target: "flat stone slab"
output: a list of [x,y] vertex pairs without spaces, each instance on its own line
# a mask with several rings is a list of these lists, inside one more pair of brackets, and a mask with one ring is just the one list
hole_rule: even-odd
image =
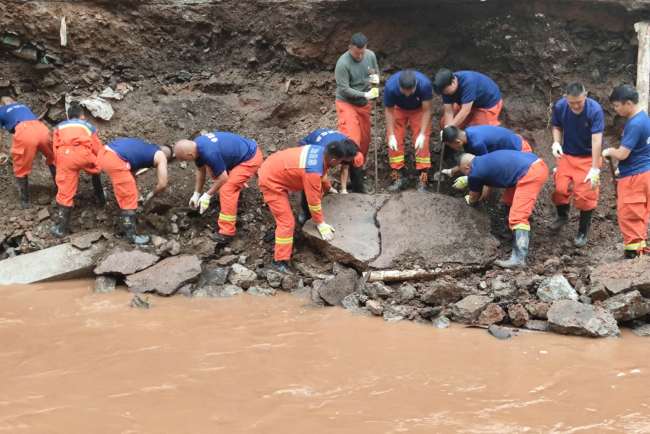
[[129,251],[123,250],[118,248],[110,252],[106,257],[102,259],[94,270],[95,274],[114,274],[129,275],[145,269],[153,265],[158,261],[159,257],[157,256],[137,249]]
[[17,256],[0,261],[0,285],[19,284],[26,284],[46,281],[76,278],[91,276],[96,259],[103,253],[105,248],[102,243],[94,243],[87,249],[81,251],[68,242],[60,245],[22,255]]
[[616,321],[610,312],[600,307],[584,304],[571,300],[559,300],[554,302],[548,312],[548,322],[551,331],[562,334],[568,334],[593,337],[600,337],[619,336],[620,332]]
[[86,232],[84,233],[74,234],[70,236],[70,242],[73,246],[78,248],[82,250],[88,249],[95,242],[96,242],[102,238],[102,231],[94,231]]
[[595,268],[590,275],[592,291],[596,291],[605,289],[611,294],[616,295],[625,292],[637,290],[644,296],[650,298],[650,256],[643,256],[638,258],[618,261],[601,265]]
[[193,255],[181,255],[167,258],[161,261],[155,265],[137,273],[127,277],[126,283],[130,291],[138,293],[149,292],[156,292],[163,295],[171,295],[179,288],[191,280],[199,276],[201,272],[201,262],[197,256]]

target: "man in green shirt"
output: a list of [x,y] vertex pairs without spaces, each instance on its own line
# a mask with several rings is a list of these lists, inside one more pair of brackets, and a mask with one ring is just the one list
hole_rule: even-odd
[[[352,36],[348,50],[337,61],[335,71],[336,85],[336,108],[338,120],[337,130],[354,141],[366,160],[369,149],[371,132],[371,116],[372,107],[370,101],[378,97],[379,69],[375,54],[367,48],[368,40],[366,36],[361,33],[357,33]],[[364,172],[363,168],[350,168],[343,166],[341,172],[341,193],[347,193],[348,168],[351,172],[352,190],[358,192],[365,193],[363,182]]]

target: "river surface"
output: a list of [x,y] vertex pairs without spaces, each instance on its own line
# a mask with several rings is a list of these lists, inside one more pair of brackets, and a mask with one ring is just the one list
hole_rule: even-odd
[[650,433],[650,341],[625,333],[623,339],[597,340],[530,332],[506,341],[499,341],[482,330],[457,326],[443,330],[408,322],[386,323],[380,319],[357,316],[338,308],[310,308],[303,299],[283,293],[275,297],[240,296],[228,299],[151,298],[151,310],[129,308],[130,294],[121,290],[108,294],[92,294],[88,280],[53,284],[0,287],[0,433],[308,433],[580,433],[619,432]]

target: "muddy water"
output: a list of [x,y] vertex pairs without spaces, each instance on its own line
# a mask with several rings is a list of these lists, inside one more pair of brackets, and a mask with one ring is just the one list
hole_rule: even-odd
[[285,295],[262,299],[246,295],[226,300],[192,300],[181,297],[152,299],[154,306],[149,310],[128,308],[130,295],[122,290],[109,295],[92,295],[88,281],[17,287],[0,287],[0,432],[15,433],[394,433],[464,432],[469,433],[574,432],[650,432],[649,342],[628,334],[624,339],[594,340],[531,333],[500,342],[481,330],[455,327],[443,331],[411,323],[387,324],[377,319],[354,316],[340,309],[313,309],[296,297]]

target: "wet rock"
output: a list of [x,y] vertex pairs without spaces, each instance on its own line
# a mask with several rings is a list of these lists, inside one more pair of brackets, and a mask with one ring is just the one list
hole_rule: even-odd
[[479,295],[469,295],[453,305],[452,310],[452,315],[454,319],[463,322],[473,322],[477,320],[480,314],[492,300],[491,297]]
[[443,315],[441,315],[432,320],[432,324],[435,328],[442,329],[447,328],[450,326],[450,322],[451,322],[449,318]]
[[345,296],[355,291],[358,279],[356,271],[350,268],[346,268],[341,270],[332,278],[324,281],[318,290],[320,297],[331,306],[339,305]]
[[274,270],[270,269],[269,269],[265,271],[265,277],[269,285],[273,288],[279,288],[281,285],[284,274]]
[[347,310],[352,312],[356,314],[368,315],[369,311],[368,309],[362,307],[359,298],[358,294],[355,292],[348,295],[341,301],[341,305]]
[[608,298],[610,295],[607,290],[603,285],[598,285],[590,288],[589,289],[586,294],[592,301],[602,301]]
[[399,300],[401,303],[405,303],[415,298],[416,294],[416,290],[411,284],[407,283],[403,283],[398,289],[399,293]]
[[551,303],[558,300],[564,300],[566,299],[576,301],[578,300],[578,294],[563,275],[557,274],[549,278],[543,280],[540,284],[537,290],[537,296],[542,301]]
[[585,295],[580,295],[578,299],[578,301],[584,304],[592,304],[592,302],[591,298]]
[[526,291],[532,288],[535,284],[535,276],[530,274],[524,274],[520,274],[515,277],[515,284],[517,288]]
[[465,292],[465,289],[456,282],[450,279],[442,279],[434,282],[430,285],[427,288],[422,294],[421,301],[428,305],[434,306],[452,304],[462,299]]
[[228,279],[229,282],[234,285],[240,286],[243,288],[248,288],[258,278],[255,272],[249,269],[238,263],[232,264],[232,267]]
[[201,272],[201,262],[196,255],[181,255],[164,259],[155,265],[137,273],[127,276],[126,283],[130,291],[139,293],[155,291],[162,295],[171,295],[180,287],[199,276]]
[[511,338],[516,335],[512,329],[494,324],[488,327],[488,331],[491,335],[498,339],[502,340],[506,340]]
[[230,268],[220,267],[216,267],[211,269],[207,269],[202,272],[199,279],[198,286],[200,287],[208,285],[223,285],[227,282],[229,273],[230,273]]
[[273,296],[276,294],[276,290],[272,288],[268,288],[256,286],[251,286],[247,291],[247,293],[252,295],[259,296]]
[[157,248],[155,250],[156,254],[163,256],[175,256],[179,254],[181,250],[181,247],[179,242],[175,240],[166,241]]
[[151,243],[156,250],[168,241],[164,238],[156,235],[152,235],[151,238]]
[[630,321],[636,319],[641,318],[650,313],[650,300],[644,298],[637,289],[633,291],[619,294],[608,299],[603,302],[603,307],[612,313],[612,314],[617,321]]
[[550,307],[550,303],[543,302],[539,301],[535,301],[528,303],[526,303],[525,308],[530,314],[533,318],[542,319],[547,319],[547,314]]
[[245,291],[242,288],[236,285],[230,285],[228,284],[223,286],[220,292],[220,297],[230,297],[236,295],[241,294]]
[[428,307],[419,308],[418,313],[423,319],[430,320],[432,319],[441,313],[442,309],[441,307],[436,307],[426,306]]
[[37,220],[40,222],[45,220],[49,218],[50,216],[49,210],[47,208],[43,208],[38,212],[37,216]]
[[508,281],[503,275],[499,275],[490,282],[490,286],[493,292],[493,295],[498,298],[508,298],[513,297],[516,293],[517,289],[514,284]]
[[499,323],[504,320],[506,314],[503,310],[499,305],[494,303],[489,303],[485,308],[480,314],[478,320],[478,324],[488,326],[497,323]]
[[287,274],[282,277],[281,284],[281,288],[286,291],[292,291],[298,287],[299,285],[300,279],[295,275],[291,274]]
[[409,315],[409,311],[407,307],[402,305],[388,305],[384,307],[383,315],[383,319],[388,322],[395,322],[400,321],[406,319]]
[[529,319],[529,315],[526,309],[520,304],[513,304],[508,307],[508,315],[513,325],[517,327],[523,327]]
[[82,250],[85,250],[90,248],[94,242],[96,242],[101,239],[102,235],[101,231],[92,231],[86,233],[74,234],[70,236],[70,243],[75,247]]
[[646,337],[650,336],[650,324],[643,324],[637,326],[633,328],[633,333],[638,336],[645,337]]
[[583,304],[572,300],[559,300],[554,302],[548,312],[549,329],[557,333],[596,337],[618,336],[620,333],[617,323],[611,313],[604,309],[596,306]]
[[373,300],[368,300],[365,305],[368,310],[374,315],[379,316],[383,315],[383,310],[384,310],[382,305],[379,301]]
[[623,292],[637,290],[645,297],[650,297],[650,256],[646,255],[632,260],[623,260],[601,265],[595,268],[590,275],[592,290],[596,288],[604,288],[612,294],[615,295]]
[[149,301],[148,297],[141,297],[137,294],[135,294],[131,300],[129,304],[130,307],[135,308],[144,309],[148,309],[152,306],[150,302]]
[[101,293],[105,293],[114,292],[116,285],[116,278],[109,276],[98,276],[95,280],[94,292]]
[[544,262],[543,266],[546,273],[552,273],[559,269],[561,264],[562,263],[560,258],[558,257],[551,257]]
[[394,292],[392,288],[386,285],[381,282],[374,282],[370,284],[366,283],[363,290],[364,294],[371,298],[377,298],[386,299],[392,296],[393,292]]
[[544,331],[544,332],[549,330],[549,325],[547,321],[539,320],[528,320],[523,327],[530,330],[537,331]]
[[109,253],[104,259],[102,259],[94,270],[94,274],[112,274],[129,275],[145,269],[151,266],[157,262],[159,257],[155,255],[139,250],[126,251],[119,248]]
[[182,287],[178,289],[177,293],[186,297],[192,297],[194,289],[193,285],[191,284],[187,284],[182,286]]
[[193,297],[204,298],[222,298],[231,297],[243,293],[244,291],[241,287],[234,285],[228,284],[226,285],[209,285],[202,287],[198,289],[193,292]]

